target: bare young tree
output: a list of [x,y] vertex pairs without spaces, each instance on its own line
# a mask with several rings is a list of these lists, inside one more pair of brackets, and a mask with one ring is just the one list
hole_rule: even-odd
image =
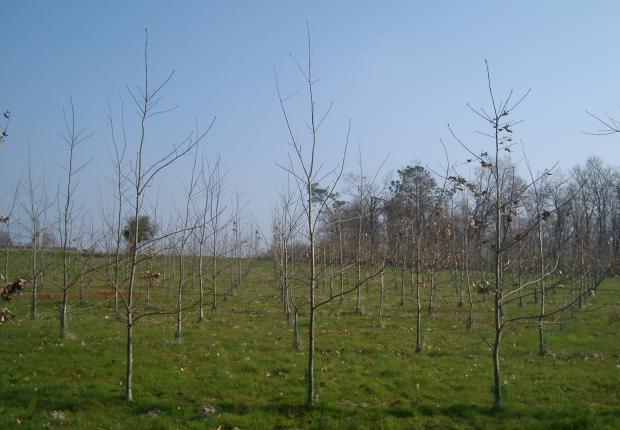
[[[316,185],[326,179],[326,175],[320,177],[321,172],[316,157],[318,138],[318,131],[329,112],[332,104],[321,117],[317,111],[314,94],[317,81],[313,75],[313,48],[311,42],[309,26],[307,24],[307,61],[305,67],[295,60],[303,77],[307,90],[309,109],[309,122],[307,122],[310,142],[307,150],[303,152],[301,142],[293,128],[286,105],[287,98],[282,95],[276,74],[275,79],[278,98],[293,151],[293,156],[289,155],[289,166],[279,166],[295,179],[300,195],[300,200],[303,210],[305,224],[303,234],[307,244],[307,254],[308,272],[306,278],[308,291],[307,304],[309,324],[308,329],[306,388],[307,394],[307,405],[312,406],[316,403],[315,368],[316,317],[318,307],[336,298],[331,296],[327,301],[316,302],[317,268],[316,230],[322,214],[328,202],[326,197],[317,202],[314,189]],[[348,143],[350,128],[350,121],[341,165],[330,172],[333,176],[327,196],[333,192],[341,177],[344,167],[344,157]]]
[[288,323],[293,326],[293,348],[299,350],[301,346],[299,336],[298,313],[299,309],[295,301],[293,290],[293,279],[295,275],[291,263],[292,255],[291,248],[297,234],[303,214],[298,203],[298,199],[290,189],[290,183],[287,183],[287,187],[279,193],[279,206],[274,210],[273,223],[273,238],[271,250],[274,259],[283,310],[287,318]]
[[[550,211],[548,211],[548,205],[549,191],[547,186],[546,175],[534,174],[526,156],[525,158],[532,185],[531,194],[531,203],[529,209],[533,214],[533,218],[540,217],[536,225],[536,249],[538,257],[539,294],[540,292],[538,328],[539,338],[539,346],[538,351],[539,355],[544,355],[547,353],[544,328],[545,326],[545,321],[544,317],[547,291],[546,286],[547,278],[544,273],[547,273],[545,247],[545,225],[550,216]],[[537,177],[542,179],[536,181]]]
[[207,230],[209,221],[208,217],[211,199],[211,194],[214,187],[214,170],[210,169],[205,170],[204,156],[199,175],[200,184],[202,187],[202,205],[197,206],[195,217],[198,225],[194,231],[197,243],[198,261],[199,293],[199,322],[205,321],[205,317],[204,312],[205,304],[204,297],[206,272],[206,265],[204,259],[204,255],[207,244],[208,234]]
[[221,206],[221,202],[224,180],[224,176],[221,172],[220,167],[221,158],[218,156],[213,168],[213,172],[212,176],[213,180],[211,191],[209,195],[209,221],[211,241],[211,291],[212,301],[211,306],[212,310],[216,310],[218,305],[217,297],[218,291],[218,279],[221,272],[221,268],[218,263],[220,256],[220,232],[223,227],[221,224],[221,217],[223,210]]
[[[406,270],[407,253],[411,248],[411,288],[415,295],[416,311],[416,352],[422,352],[423,348],[422,329],[422,305],[421,288],[424,284],[423,278],[425,246],[427,242],[426,235],[433,220],[437,218],[444,201],[447,181],[444,179],[442,187],[438,187],[437,182],[429,170],[420,165],[406,167],[398,171],[399,179],[391,181],[390,188],[392,195],[388,203],[392,217],[399,218],[399,237],[404,238],[403,270]],[[401,279],[401,305],[404,304],[404,279]],[[449,171],[449,162],[445,169]]]
[[22,207],[28,218],[29,222],[27,229],[30,239],[30,247],[31,289],[31,306],[30,313],[31,319],[36,319],[38,315],[38,298],[39,280],[41,272],[38,259],[39,249],[41,245],[41,237],[46,228],[43,224],[46,212],[50,205],[47,199],[45,187],[45,181],[42,179],[37,181],[33,177],[33,173],[30,146],[28,148],[28,165],[27,180],[24,185],[24,195],[27,196],[27,201],[22,202]]
[[355,312],[359,314],[363,313],[361,302],[362,270],[362,266],[364,262],[363,252],[365,251],[365,234],[364,227],[366,219],[365,207],[366,193],[366,178],[364,175],[362,165],[361,154],[358,154],[358,162],[360,171],[358,181],[356,185],[358,208],[356,252],[356,282],[357,286],[356,291],[356,299]]
[[[515,110],[528,95],[529,91],[515,101],[512,90],[503,102],[497,100],[493,91],[489,67],[485,61],[490,109],[468,107],[490,127],[490,132],[482,131],[477,132],[489,139],[491,143],[490,151],[475,152],[458,137],[450,126],[449,131],[455,139],[470,155],[469,163],[479,163],[480,168],[487,171],[492,179],[488,188],[478,187],[476,183],[456,174],[449,177],[454,185],[468,190],[472,195],[483,200],[493,212],[489,222],[493,233],[483,240],[491,258],[491,267],[494,278],[489,290],[493,296],[493,328],[491,336],[486,336],[478,329],[474,329],[491,351],[493,374],[493,391],[495,407],[500,410],[503,406],[503,388],[501,380],[500,359],[501,340],[505,329],[512,324],[521,321],[541,321],[570,307],[573,303],[563,303],[552,310],[546,309],[533,315],[525,314],[510,316],[505,315],[505,306],[517,299],[520,293],[557,273],[557,263],[531,279],[516,286],[508,287],[505,281],[505,274],[512,263],[506,258],[513,249],[531,233],[536,230],[541,222],[549,219],[551,212],[543,209],[524,227],[518,231],[514,231],[514,221],[525,194],[535,186],[539,186],[543,179],[552,174],[549,169],[543,171],[538,177],[534,177],[528,182],[522,181],[516,173],[516,168],[509,156],[514,146],[513,137],[514,127],[522,121],[512,121],[511,116]],[[479,218],[472,218],[471,225],[473,229],[483,229],[486,225],[486,220]],[[554,288],[561,288],[558,283]]]
[[111,108],[108,103],[108,122],[110,129],[112,145],[112,154],[109,158],[114,170],[114,174],[113,181],[115,202],[114,213],[112,217],[114,221],[110,226],[114,236],[114,258],[112,266],[113,273],[112,282],[112,290],[114,298],[114,314],[115,318],[120,318],[119,303],[119,287],[120,281],[121,247],[123,239],[122,231],[123,227],[123,216],[126,187],[126,178],[124,174],[125,166],[125,155],[127,147],[127,141],[124,120],[124,104],[121,98],[121,135],[122,139],[119,141],[116,135],[116,131],[112,114]]
[[187,187],[185,195],[186,201],[184,214],[180,218],[182,221],[179,231],[178,238],[176,242],[176,246],[178,255],[178,262],[179,278],[177,294],[177,313],[176,311],[177,322],[175,336],[175,342],[180,343],[182,338],[182,316],[183,302],[182,304],[185,282],[185,278],[186,274],[184,257],[187,245],[195,226],[192,226],[192,205],[199,179],[196,169],[198,156],[197,147],[196,145],[193,165],[189,184]]
[[76,148],[90,138],[93,134],[86,134],[84,130],[78,130],[76,126],[75,111],[73,100],[69,99],[69,112],[63,110],[65,130],[63,139],[67,146],[68,154],[67,163],[64,167],[66,175],[66,181],[63,192],[59,190],[58,208],[59,216],[58,229],[60,241],[62,264],[63,269],[61,286],[62,294],[62,300],[60,306],[60,332],[62,338],[67,337],[69,304],[69,290],[78,277],[76,273],[76,279],[70,281],[70,247],[74,238],[72,234],[72,224],[74,216],[74,203],[73,198],[78,185],[78,174],[90,163],[91,159],[80,165],[76,165],[75,154]]
[[[199,134],[192,132],[184,138],[169,151],[150,163],[146,161],[145,156],[147,152],[147,128],[152,118],[168,111],[159,109],[160,93],[173,76],[174,72],[170,73],[159,86],[152,87],[149,79],[148,56],[148,32],[145,28],[144,61],[144,81],[142,87],[133,90],[127,86],[127,90],[138,111],[139,130],[137,140],[137,146],[131,174],[126,176],[130,185],[126,195],[130,199],[131,219],[135,230],[129,236],[131,240],[129,248],[129,272],[127,289],[120,295],[124,304],[126,333],[126,373],[125,396],[128,401],[133,400],[133,330],[136,322],[148,316],[165,312],[145,312],[138,315],[139,307],[136,302],[135,294],[136,290],[136,276],[140,249],[149,246],[153,240],[140,243],[140,220],[145,194],[149,187],[160,173],[194,149],[207,135],[214,123],[215,117],[207,129]],[[183,310],[176,309],[173,313]]]

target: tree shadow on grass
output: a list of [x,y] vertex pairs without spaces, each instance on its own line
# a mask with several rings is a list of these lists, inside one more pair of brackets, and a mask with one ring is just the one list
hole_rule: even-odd
[[247,404],[243,403],[226,402],[219,404],[218,411],[232,415],[263,414],[280,416],[306,423],[315,422],[323,417],[328,417],[332,420],[345,422],[353,417],[359,424],[360,420],[370,423],[381,417],[391,417],[405,421],[418,417],[441,417],[450,419],[460,426],[464,425],[471,428],[477,428],[491,421],[499,425],[504,421],[516,424],[522,421],[531,422],[535,428],[570,429],[583,429],[590,428],[601,422],[617,422],[620,418],[620,408],[609,407],[596,411],[597,421],[592,418],[592,412],[585,408],[574,407],[570,408],[565,407],[552,409],[546,408],[507,407],[499,411],[491,406],[483,406],[475,404],[459,403],[438,406],[427,403],[418,404],[406,403],[382,407],[361,404],[356,406],[341,406],[323,403],[309,409],[304,403],[287,402]]
[[[303,402],[262,402],[251,403],[228,400],[212,403],[218,413],[235,416],[264,415],[295,421],[302,427],[310,427],[327,419],[332,423],[339,422],[346,426],[362,423],[370,424],[386,416],[405,421],[421,417],[428,418],[437,417],[448,418],[457,425],[477,428],[491,421],[499,425],[503,422],[520,423],[530,423],[531,428],[574,429],[590,428],[602,424],[613,427],[613,423],[620,422],[620,407],[599,407],[595,412],[581,406],[552,408],[513,406],[509,404],[504,410],[498,411],[492,407],[475,404],[459,403],[436,405],[426,402],[422,403],[402,402],[384,406],[377,406],[364,403],[345,405],[323,402],[309,409]],[[103,411],[117,409],[133,416],[142,416],[153,410],[166,414],[174,415],[176,402],[169,399],[158,399],[147,393],[138,394],[138,401],[128,403],[118,391],[111,391],[108,385],[92,383],[86,385],[55,383],[42,385],[35,391],[33,385],[4,388],[2,403],[4,407],[30,410],[32,414],[47,413],[54,410],[71,412],[97,410]],[[196,419],[202,418],[197,414]]]
[[42,412],[47,412],[56,410],[70,412],[117,409],[121,410],[126,409],[130,415],[142,415],[154,409],[162,411],[172,411],[174,407],[169,401],[155,399],[149,395],[142,396],[136,402],[128,402],[120,391],[112,391],[109,386],[101,384],[74,384],[52,383],[37,386],[36,392],[33,386],[23,386],[3,389],[2,405],[9,408],[30,409],[33,413]]
[[7,388],[3,388],[3,405],[17,407],[23,407],[27,405],[48,410],[57,410],[74,411],[82,409],[89,405],[104,404],[111,402],[119,402],[120,398],[112,396],[105,390],[95,384],[84,386],[79,386],[70,384],[56,383],[39,385],[36,389],[32,385]]

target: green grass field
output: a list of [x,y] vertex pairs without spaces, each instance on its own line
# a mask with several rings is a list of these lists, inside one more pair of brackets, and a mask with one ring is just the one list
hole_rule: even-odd
[[[415,313],[413,297],[409,292],[404,306],[399,305],[399,292],[388,282],[383,325],[378,324],[378,290],[375,282],[363,293],[364,315],[354,314],[353,295],[342,304],[333,303],[323,308],[318,318],[317,365],[320,404],[314,409],[305,408],[305,335],[301,352],[292,349],[292,330],[282,312],[270,261],[261,261],[252,268],[235,296],[220,300],[218,311],[207,310],[207,321],[199,324],[197,308],[185,313],[183,342],[174,344],[175,316],[158,316],[143,320],[135,328],[134,402],[128,403],[123,399],[125,363],[124,325],[113,320],[103,285],[87,285],[86,304],[77,304],[77,286],[73,292],[69,319],[70,339],[60,339],[57,309],[44,292],[55,293],[53,286],[45,287],[40,299],[40,319],[29,320],[30,289],[7,305],[17,317],[1,327],[0,429],[23,428],[150,429],[166,428],[251,429],[317,428],[386,429],[415,428],[620,429],[620,280],[605,279],[597,293],[571,320],[569,313],[556,315],[547,325],[549,355],[537,355],[537,328],[525,322],[510,328],[503,339],[502,365],[507,407],[501,413],[492,410],[492,380],[491,357],[486,345],[456,317],[456,299],[453,288],[443,285],[438,292],[437,310],[430,316],[424,314],[424,353],[415,354]],[[489,303],[476,302],[476,324],[483,332],[490,322]],[[164,286],[154,293],[155,304],[167,301]],[[187,288],[187,303],[193,302],[197,291]],[[24,255],[12,259],[14,265],[26,264]]]

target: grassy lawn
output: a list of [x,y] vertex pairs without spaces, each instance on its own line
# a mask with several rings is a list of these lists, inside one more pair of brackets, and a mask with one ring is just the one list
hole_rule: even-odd
[[[77,286],[74,290],[69,323],[71,338],[59,339],[58,311],[44,292],[41,296],[39,320],[29,320],[29,290],[9,304],[17,318],[0,327],[3,370],[0,376],[0,428],[73,428],[108,429],[207,428],[212,429],[359,428],[496,428],[535,429],[620,428],[620,280],[606,279],[595,296],[571,319],[569,313],[555,316],[547,326],[549,355],[537,355],[537,326],[523,322],[508,329],[503,340],[502,364],[507,409],[498,413],[492,410],[492,373],[490,352],[473,331],[466,330],[454,311],[465,317],[465,310],[457,308],[454,290],[446,285],[439,287],[436,312],[424,316],[424,353],[415,354],[415,313],[413,297],[408,291],[404,307],[399,304],[400,292],[387,283],[385,313],[381,326],[378,320],[378,287],[362,288],[365,314],[355,314],[353,295],[342,304],[335,302],[323,308],[318,319],[317,356],[319,406],[312,410],[305,408],[305,352],[292,350],[292,329],[283,316],[270,261],[263,261],[252,267],[236,295],[219,301],[219,310],[207,312],[207,321],[199,324],[197,308],[185,313],[183,342],[174,344],[175,316],[158,316],[143,320],[136,326],[134,400],[130,405],[123,399],[125,360],[124,326],[111,318],[111,301],[105,301],[104,286],[88,284],[85,304],[77,304]],[[476,325],[484,332],[490,325],[490,304],[476,301]],[[154,305],[173,305],[173,293],[168,300],[165,286],[154,291]],[[196,288],[187,287],[187,304],[196,298]]]

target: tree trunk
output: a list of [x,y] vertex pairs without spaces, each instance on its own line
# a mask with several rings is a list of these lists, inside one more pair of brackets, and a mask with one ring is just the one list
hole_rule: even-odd
[[539,253],[540,251],[540,290],[541,296],[540,305],[539,332],[539,355],[546,355],[544,327],[545,301],[545,290],[544,267],[543,240],[543,236],[542,227],[540,221],[538,227]]
[[[497,331],[495,341],[493,345],[492,352],[493,363],[494,381],[493,391],[494,397],[494,405],[497,410],[501,410],[503,407],[503,399],[501,383],[500,367],[499,356],[499,351],[501,335],[501,331]],[[496,311],[496,316],[498,315],[498,311]]]
[[127,361],[126,368],[126,401],[132,401],[133,399],[132,385],[133,371],[133,328],[132,313],[133,312],[129,311],[127,317],[127,323],[126,356]]
[[430,277],[431,275],[430,284],[430,293],[428,309],[428,314],[432,316],[434,306],[435,286],[435,270],[431,268],[431,272]]
[[344,273],[343,269],[341,269],[339,279],[340,277],[340,290],[339,303],[342,304],[344,300]]
[[292,313],[293,319],[293,346],[295,350],[299,350],[300,348],[299,332],[298,321],[298,315],[297,310],[295,307]]
[[199,322],[205,321],[204,310],[204,276],[202,248],[202,241],[200,245],[199,256]]
[[419,250],[419,246],[416,252],[415,271],[415,276],[416,280],[415,284],[416,302],[416,345],[415,352],[418,353],[422,352],[421,323],[421,311],[420,288],[420,273]]
[[[309,323],[309,334],[307,373],[307,404],[312,407],[315,403],[315,391],[314,368],[315,336],[315,300],[316,272],[315,249],[313,232],[310,233],[310,251],[311,255],[310,270],[310,284]],[[313,218],[309,217],[309,225],[311,222]],[[308,204],[312,204],[311,200]]]
[[212,290],[212,310],[216,310],[217,308],[217,281],[216,277],[217,265],[217,258],[214,254],[212,266],[212,280],[211,284]]
[[175,342],[180,344],[182,337],[182,299],[184,287],[184,281],[183,254],[182,256],[183,250],[181,247],[181,254],[179,257],[179,280],[177,300],[177,323],[175,335]]
[[61,327],[60,334],[62,338],[66,338],[67,334],[68,326],[68,290],[63,288],[63,296],[61,308],[60,319],[60,323]]
[[383,261],[382,264],[380,275],[380,294],[379,315],[379,324],[381,327],[382,323],[382,322],[384,303],[385,280],[385,261]]
[[360,313],[362,312],[361,307],[361,262],[358,256],[357,269],[357,275],[356,282],[357,286],[356,291],[356,306],[355,311],[356,313]]
[[37,248],[36,239],[37,233],[35,233],[32,243],[32,279],[32,286],[31,309],[31,319],[37,319],[37,304],[38,284],[37,261]]

